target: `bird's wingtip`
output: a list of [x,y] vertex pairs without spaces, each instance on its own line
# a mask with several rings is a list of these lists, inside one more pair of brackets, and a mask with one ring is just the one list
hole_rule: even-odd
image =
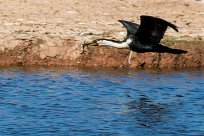
[[156,19],[161,21],[165,23],[170,27],[173,28],[176,32],[180,32],[179,31],[177,26],[165,20],[155,16],[143,15],[141,15],[140,18],[143,19]]
[[179,32],[178,27],[177,26],[173,24],[168,22],[168,26],[172,28],[177,32]]
[[177,32],[179,32],[178,27],[176,25],[175,30]]

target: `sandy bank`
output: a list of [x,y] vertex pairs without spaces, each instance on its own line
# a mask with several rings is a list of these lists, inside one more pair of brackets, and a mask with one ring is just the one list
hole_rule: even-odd
[[197,41],[191,42],[179,42],[172,43],[171,47],[183,49],[188,51],[188,53],[181,55],[177,55],[166,53],[133,53],[131,61],[132,65],[129,65],[127,59],[130,51],[127,49],[119,49],[111,47],[89,46],[83,51],[81,44],[78,44],[78,42],[72,38],[64,39],[57,37],[51,37],[53,38],[41,39],[36,39],[26,40],[18,39],[10,41],[5,42],[6,45],[4,45],[0,52],[0,65],[36,65],[49,66],[53,65],[74,66],[79,66],[110,67],[127,67],[138,68],[142,67],[146,68],[150,67],[167,68],[176,68],[199,67],[204,67],[204,47],[202,41],[198,42]]
[[203,67],[204,63],[203,56],[204,49],[203,45],[204,29],[204,5],[202,1],[196,0],[167,0],[120,0],[99,0],[95,1],[79,0],[58,0],[43,0],[39,1],[33,0],[5,0],[7,1],[0,0],[0,65],[68,65],[87,66],[120,67],[130,67],[127,63],[127,57],[130,51],[123,49],[117,49],[109,47],[89,47],[86,51],[82,53],[81,44],[99,37],[122,39],[125,34],[125,30],[117,20],[122,19],[132,21],[139,23],[139,15],[150,15],[159,17],[169,21],[175,24],[179,27],[179,33],[175,33],[173,30],[169,29],[166,34],[175,38],[173,41],[185,40],[190,41],[197,41],[193,43],[187,42],[172,44],[167,44],[169,45],[189,51],[190,52],[184,55],[180,55],[149,53],[140,54],[134,53],[133,55],[131,67],[199,67]]

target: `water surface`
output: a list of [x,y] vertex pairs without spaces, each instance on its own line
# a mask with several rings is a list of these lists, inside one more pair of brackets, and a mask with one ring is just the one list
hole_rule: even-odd
[[103,136],[170,136],[177,136],[204,135],[204,71],[200,70],[165,71],[157,70],[117,70],[113,69],[105,70],[101,69],[55,68],[48,69],[44,68],[31,69],[29,68],[14,68],[10,69],[0,68],[0,136],[20,136],[24,135],[39,136],[54,135],[59,136],[63,135],[86,136],[98,135]]

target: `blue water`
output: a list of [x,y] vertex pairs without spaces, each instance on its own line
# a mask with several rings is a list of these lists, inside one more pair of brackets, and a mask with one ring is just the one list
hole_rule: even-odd
[[96,69],[62,68],[39,68],[35,69],[29,68],[15,68],[11,69],[5,68],[0,68],[0,136],[76,136],[168,136],[198,136],[204,135],[204,71],[200,70],[185,70],[175,71],[153,70],[134,70]]

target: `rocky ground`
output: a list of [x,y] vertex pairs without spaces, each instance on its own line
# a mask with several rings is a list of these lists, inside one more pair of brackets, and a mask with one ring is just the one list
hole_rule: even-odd
[[121,39],[125,36],[125,30],[117,20],[122,19],[132,21],[139,23],[139,15],[150,15],[162,18],[176,24],[179,28],[179,34],[168,28],[166,39],[163,42],[174,47],[188,50],[188,53],[184,55],[179,55],[151,53],[142,53],[144,54],[133,53],[132,63],[131,67],[189,67],[204,67],[204,38],[204,1],[200,0],[167,0],[145,0],[86,0],[28,0],[0,0],[0,65],[66,65],[91,66],[130,67],[127,62],[127,57],[130,52],[126,49],[117,49],[110,47],[91,47],[85,48],[85,52],[82,52],[82,44],[89,42],[96,38],[103,37]]

